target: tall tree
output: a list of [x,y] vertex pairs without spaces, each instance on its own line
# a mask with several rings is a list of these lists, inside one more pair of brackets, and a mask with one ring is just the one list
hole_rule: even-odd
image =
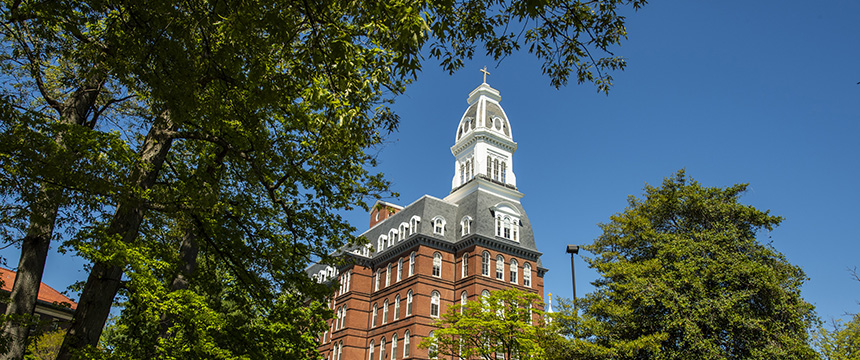
[[604,233],[585,249],[596,255],[586,260],[601,276],[594,284],[597,288],[580,302],[584,318],[576,323],[578,349],[583,355],[625,359],[651,358],[656,359],[765,359],[784,358],[799,359],[816,358],[808,342],[808,331],[815,320],[813,307],[800,297],[800,288],[806,277],[800,268],[791,264],[772,246],[757,239],[762,231],[771,231],[783,218],[738,202],[748,185],[740,184],[724,188],[706,187],[691,179],[681,170],[672,177],[665,179],[660,187],[645,186],[643,199],[630,196],[626,210],[610,217],[610,222],[600,225]]
[[[627,35],[618,7],[644,5],[643,0],[563,1],[516,3],[473,1],[431,3],[420,1],[369,2],[339,1],[293,2],[271,1],[218,2],[196,1],[75,1],[58,3],[10,0],[2,3],[4,53],[2,73],[7,83],[2,98],[13,116],[4,117],[4,138],[16,139],[15,131],[29,132],[46,146],[30,152],[27,145],[3,147],[3,181],[18,186],[4,188],[3,228],[10,242],[25,238],[30,222],[40,224],[41,248],[22,246],[22,256],[44,260],[43,251],[56,236],[50,217],[28,212],[39,208],[39,183],[59,190],[45,195],[48,212],[72,214],[61,224],[72,236],[62,244],[94,262],[60,358],[69,358],[74,351],[95,345],[117,293],[124,290],[131,299],[148,284],[193,278],[195,253],[225,259],[232,277],[240,280],[264,302],[291,292],[322,299],[326,289],[301,277],[304,266],[312,260],[337,261],[328,254],[351,240],[351,229],[334,211],[364,205],[366,197],[387,194],[387,183],[364,168],[374,162],[365,152],[396,126],[398,118],[386,106],[421,71],[422,47],[448,71],[455,71],[481,47],[498,60],[524,46],[544,62],[543,69],[557,87],[574,75],[578,82],[593,82],[601,92],[611,87],[610,71],[623,68],[626,62],[610,52]],[[73,99],[78,88],[87,100],[74,108],[86,116],[78,122],[49,114],[56,99]],[[163,217],[187,230],[189,242],[161,240]],[[18,268],[31,286],[42,277],[38,266]],[[73,151],[63,151],[73,162],[56,161],[51,149],[65,149],[72,143],[82,144]],[[29,291],[17,301],[26,312],[36,293]],[[34,43],[52,56],[31,55]],[[208,212],[196,203],[212,205]],[[293,249],[284,255],[274,249]]]
[[431,337],[424,338],[418,347],[429,349],[431,356],[442,355],[446,357],[467,359],[476,358],[487,360],[503,359],[538,358],[542,359],[546,357],[546,346],[557,337],[547,325],[540,297],[536,294],[511,288],[491,292],[477,301],[468,301],[465,305],[453,304],[434,324],[437,328]]

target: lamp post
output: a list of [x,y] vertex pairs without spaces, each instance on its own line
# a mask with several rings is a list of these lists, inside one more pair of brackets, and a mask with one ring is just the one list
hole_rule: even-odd
[[576,305],[577,299],[576,295],[575,278],[574,255],[578,253],[579,249],[579,245],[567,245],[566,252],[571,254],[571,269],[573,288],[573,298],[574,310],[576,310]]

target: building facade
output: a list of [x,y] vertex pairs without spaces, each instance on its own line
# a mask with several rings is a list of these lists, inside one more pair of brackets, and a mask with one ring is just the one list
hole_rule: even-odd
[[484,82],[468,95],[468,107],[457,126],[454,146],[450,148],[456,160],[451,193],[442,199],[426,195],[404,207],[380,201],[371,210],[370,228],[363,235],[371,243],[365,247],[342,249],[350,265],[337,269],[320,265],[310,267],[308,271],[320,281],[338,280],[339,286],[330,303],[336,315],[322,336],[319,351],[326,360],[429,359],[428,351],[416,346],[433,331],[432,322],[451,305],[479,299],[491,291],[513,287],[543,296],[543,277],[547,270],[542,267],[530,222],[519,200],[524,196],[517,190],[512,157],[518,145],[513,139],[510,123],[499,103],[501,99],[500,92]]
[[[60,329],[68,329],[75,310],[77,306],[77,303],[51,287],[44,283],[40,283],[40,287],[37,296],[37,300],[35,305],[34,314],[39,320],[39,329],[43,331],[52,331]],[[4,268],[0,268],[0,291],[7,295],[11,293],[17,272]],[[5,313],[7,306],[5,303],[0,303],[0,312]]]

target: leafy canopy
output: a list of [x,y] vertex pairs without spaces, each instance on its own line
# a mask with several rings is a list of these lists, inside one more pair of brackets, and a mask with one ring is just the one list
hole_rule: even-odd
[[418,347],[430,349],[431,357],[434,353],[445,357],[478,358],[489,360],[498,359],[497,355],[507,359],[525,358],[529,357],[544,358],[547,339],[553,336],[547,330],[541,299],[537,294],[512,288],[492,292],[476,301],[468,301],[465,305],[453,304],[434,324],[437,328],[431,337],[424,338]]
[[585,249],[596,255],[585,260],[602,275],[594,284],[597,289],[579,302],[583,315],[568,324],[568,332],[573,335],[575,353],[586,358],[637,359],[735,359],[814,358],[814,353],[808,344],[807,332],[814,320],[813,307],[800,297],[800,287],[806,278],[802,270],[791,264],[768,243],[763,245],[757,238],[761,231],[770,231],[781,222],[782,218],[740,203],[739,199],[748,186],[744,183],[725,188],[707,187],[691,179],[681,170],[672,177],[665,179],[660,187],[645,186],[643,198],[629,197],[627,209],[610,217],[610,222],[600,225],[604,233]]

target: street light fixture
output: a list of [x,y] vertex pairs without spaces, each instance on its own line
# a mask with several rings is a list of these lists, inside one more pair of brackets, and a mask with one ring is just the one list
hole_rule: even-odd
[[575,269],[574,264],[574,255],[578,253],[579,249],[579,245],[567,245],[566,252],[571,254],[571,269],[573,288],[573,299],[574,309],[576,309],[576,303],[577,299],[576,294]]

